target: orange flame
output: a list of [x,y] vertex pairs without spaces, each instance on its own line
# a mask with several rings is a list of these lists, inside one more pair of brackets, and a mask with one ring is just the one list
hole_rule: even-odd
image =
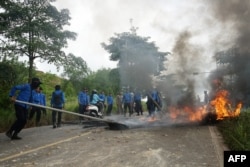
[[[206,117],[209,112],[215,112],[216,118],[216,120],[221,120],[227,117],[236,117],[240,115],[241,107],[242,107],[242,103],[238,103],[234,109],[233,108],[229,99],[228,98],[229,92],[225,90],[221,90],[216,93],[215,97],[209,104],[205,105],[200,105],[192,107],[185,106],[185,107],[180,108],[173,106],[169,106],[168,108],[168,112],[166,112],[171,119],[174,120],[183,119],[188,121],[190,122],[194,122],[201,121]],[[159,118],[154,117],[150,117],[145,119],[143,121],[152,122],[159,120]]]
[[242,103],[237,104],[237,105],[234,111],[232,107],[231,108],[231,104],[228,98],[229,92],[225,90],[222,90],[218,91],[215,97],[215,99],[210,102],[210,104],[213,108],[214,107],[217,117],[217,120],[221,120],[227,117],[234,117],[239,116],[242,105]]
[[169,107],[170,118],[172,119],[183,118],[187,119],[187,120],[192,122],[201,121],[206,113],[206,106],[203,106],[195,108],[187,107],[186,105],[186,107],[179,109],[175,107]]
[[201,106],[193,107],[186,107],[188,106],[181,108],[173,107],[169,107],[169,111],[170,117],[171,119],[175,120],[179,118],[186,118],[188,121],[193,122],[198,121],[202,121],[204,118],[208,113],[209,112],[213,112],[210,110],[214,110],[216,116],[216,120],[221,120],[227,117],[236,117],[240,115],[241,107],[242,107],[242,103],[238,103],[234,109],[233,108],[229,99],[228,98],[229,92],[225,90],[221,90],[216,93],[216,94],[215,98],[209,103],[211,104]]

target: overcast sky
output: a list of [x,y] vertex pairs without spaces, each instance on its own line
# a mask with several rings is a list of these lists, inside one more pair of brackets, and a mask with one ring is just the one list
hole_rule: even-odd
[[[221,25],[213,21],[213,17],[209,8],[205,1],[193,0],[119,0],[57,0],[54,4],[59,9],[66,8],[70,10],[71,24],[67,29],[76,32],[78,35],[76,41],[69,41],[69,46],[65,49],[66,53],[72,53],[76,56],[81,56],[87,63],[91,70],[95,71],[101,68],[112,68],[116,67],[116,62],[109,61],[109,54],[99,45],[103,42],[108,43],[108,39],[114,36],[115,33],[119,33],[128,32],[131,26],[130,18],[133,20],[131,25],[138,27],[137,34],[144,37],[151,37],[149,41],[154,41],[155,45],[159,47],[159,51],[166,52],[172,52],[181,33],[187,31],[191,34],[188,41],[193,48],[199,49],[200,56],[206,61],[200,62],[205,69],[200,70],[205,71],[215,65],[211,60],[212,53],[210,49],[216,49],[217,46],[213,46],[213,41],[220,32],[219,28]],[[52,64],[50,66],[36,62],[39,70],[55,73],[55,69]],[[170,62],[174,58],[173,54],[170,58]]]

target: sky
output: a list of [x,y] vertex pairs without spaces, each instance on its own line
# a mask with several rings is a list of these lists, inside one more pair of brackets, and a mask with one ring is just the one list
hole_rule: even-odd
[[[184,32],[188,32],[189,36],[188,41],[191,47],[199,50],[199,52],[201,61],[199,62],[202,69],[197,68],[197,70],[206,71],[215,66],[215,64],[211,59],[213,54],[212,50],[216,48],[212,42],[220,31],[218,30],[221,25],[213,21],[213,17],[211,11],[205,1],[191,0],[133,0],[58,0],[53,3],[59,10],[65,8],[69,9],[71,18],[70,22],[70,26],[65,27],[65,29],[78,33],[76,41],[68,41],[68,48],[64,49],[66,53],[72,53],[76,56],[82,57],[86,61],[89,68],[94,71],[103,68],[115,68],[117,63],[109,60],[109,54],[101,46],[102,42],[109,44],[109,39],[115,36],[115,33],[129,32],[132,25],[137,28],[137,35],[144,37],[150,37],[150,41],[154,41],[156,46],[159,47],[159,51],[172,53],[176,46],[176,42]],[[36,63],[39,70],[58,74],[62,71],[56,71],[55,66],[37,62]],[[169,57],[168,66],[168,70],[173,72],[176,67],[174,60],[175,58],[175,53]]]
[[[93,71],[103,68],[115,68],[117,63],[109,60],[109,54],[101,47],[101,43],[109,44],[109,39],[117,34],[125,32],[129,32],[132,26],[137,28],[137,35],[144,37],[150,37],[149,42],[154,42],[161,52],[170,52],[167,58],[166,66],[167,70],[162,75],[175,74],[177,84],[187,85],[201,96],[205,90],[211,89],[209,78],[213,80],[218,75],[215,69],[220,69],[214,58],[217,52],[224,53],[224,51],[232,50],[230,54],[234,54],[233,50],[237,49],[240,51],[239,57],[246,56],[243,60],[236,56],[234,67],[239,68],[243,67],[249,70],[249,62],[243,61],[249,57],[250,32],[249,28],[250,8],[250,0],[145,0],[57,0],[54,4],[59,10],[65,8],[69,9],[71,18],[71,25],[64,28],[66,29],[78,33],[77,40],[68,42],[68,48],[64,49],[66,53],[72,53],[78,57],[82,57],[86,62],[89,68]],[[52,65],[36,62],[39,70],[60,74]],[[246,76],[242,75],[240,83],[245,83]],[[172,89],[167,90],[167,86],[165,83],[162,88],[170,92]],[[198,75],[191,75],[197,72]],[[214,74],[215,77],[209,77]]]

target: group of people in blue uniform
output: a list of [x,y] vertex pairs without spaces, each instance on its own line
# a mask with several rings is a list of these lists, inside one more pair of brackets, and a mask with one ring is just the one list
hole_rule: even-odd
[[[129,92],[128,90],[128,88],[122,96],[121,105],[123,105],[122,108],[122,113],[123,113],[125,117],[128,109],[129,113],[129,116],[133,116],[132,115],[134,111],[137,113],[137,116],[142,115],[143,115],[143,109],[141,101],[142,101],[142,94],[138,91],[137,91],[134,93]],[[153,91],[149,91],[146,95],[147,96],[147,100],[146,105],[147,103],[148,116],[152,116],[156,110],[156,109],[160,110],[161,103],[161,99],[159,93],[155,88]]]
[[[106,115],[109,116],[110,116],[113,108],[113,98],[111,93],[110,93],[106,96],[102,91],[99,95],[96,89],[92,90],[91,94],[89,96],[87,88],[85,88],[81,91],[80,91],[78,95],[79,111],[80,114],[84,114],[86,111],[87,106],[90,104],[95,105],[97,106],[99,110],[103,110],[103,109],[107,108]],[[107,107],[106,105],[107,103]],[[81,117],[80,119],[82,119]]]
[[[42,83],[39,78],[32,78],[31,82],[26,84],[17,85],[12,87],[9,94],[10,100],[14,102],[14,106],[16,115],[16,121],[12,125],[8,131],[6,132],[6,136],[13,140],[22,139],[18,135],[25,126],[27,122],[27,120],[31,120],[34,116],[36,114],[35,122],[38,127],[40,124],[41,114],[46,115],[46,98],[42,91],[42,87],[40,86]],[[106,96],[102,91],[99,95],[96,90],[92,90],[91,95],[88,94],[88,90],[85,88],[78,93],[79,113],[84,114],[88,105],[90,104],[95,105],[100,109],[107,108],[106,113],[107,116],[110,116],[112,112],[114,102],[111,92]],[[131,116],[134,110],[138,115],[143,115],[143,111],[141,102],[142,96],[140,92],[135,92],[135,95],[127,90],[124,94],[119,95],[119,102],[117,99],[117,105],[124,105],[119,107],[122,111],[118,113],[126,115],[128,109],[129,112],[129,116]],[[52,95],[50,103],[51,107],[58,109],[63,109],[65,102],[65,94],[61,89],[60,85],[56,85]],[[149,112],[149,116],[152,115],[156,107],[158,108],[161,104],[160,97],[157,91],[153,89],[153,91],[147,94],[147,108]],[[52,109],[52,119],[53,129],[61,126],[62,113]],[[34,106],[23,103],[21,101],[35,104]],[[103,108],[98,104],[102,103]],[[14,101],[19,100],[19,103]]]
[[[102,91],[99,95],[96,89],[92,90],[91,94],[89,96],[88,91],[86,88],[81,91],[80,91],[78,95],[79,111],[80,114],[84,114],[85,111],[86,113],[86,108],[89,104],[96,105],[100,111],[102,107],[107,108],[106,113],[107,116],[110,116],[112,112],[114,101],[112,94],[110,93],[106,96]],[[141,101],[142,101],[142,95],[138,90],[134,93],[129,92],[128,88],[123,94],[121,93],[117,95],[116,100],[117,108],[117,112],[118,114],[122,114],[126,117],[128,111],[130,117],[134,112],[134,111],[139,115],[143,115],[143,109]],[[155,89],[147,93],[147,103],[146,101],[148,111],[150,116],[153,114],[156,109],[160,110],[161,103],[161,99],[159,93],[159,92]],[[102,103],[102,105],[99,104]]]

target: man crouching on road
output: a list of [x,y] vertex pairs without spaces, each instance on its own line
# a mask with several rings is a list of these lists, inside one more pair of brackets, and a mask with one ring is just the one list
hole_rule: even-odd
[[[9,96],[11,99],[11,101],[15,102],[14,107],[15,107],[16,120],[12,125],[10,129],[6,132],[6,136],[12,139],[13,140],[19,140],[22,138],[18,136],[18,134],[24,127],[27,122],[28,114],[28,106],[29,105],[16,102],[15,101],[16,99],[20,101],[27,102],[31,102],[31,100],[32,90],[36,89],[41,83],[39,79],[37,78],[32,78],[31,83],[23,84],[12,87],[10,91]],[[17,97],[15,95],[17,90],[19,93]]]

